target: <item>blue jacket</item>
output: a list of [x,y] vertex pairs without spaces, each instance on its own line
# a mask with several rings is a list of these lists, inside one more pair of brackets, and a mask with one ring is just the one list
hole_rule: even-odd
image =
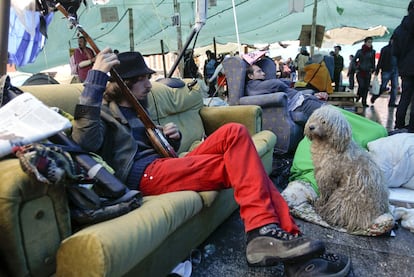
[[[153,148],[145,132],[145,128],[134,112],[121,107],[114,102],[106,102],[103,98],[103,93],[105,89],[108,76],[102,72],[94,70],[89,70],[87,79],[84,84],[85,86],[80,98],[80,102],[75,109],[72,137],[83,149],[99,154],[115,171],[115,175],[131,189],[137,189],[143,172],[148,164],[161,157]],[[180,145],[180,141],[174,140],[168,140],[176,151]]]
[[398,68],[400,76],[414,76],[414,15],[414,11],[411,11],[408,15],[404,17],[401,23],[394,32],[393,37],[393,53],[397,60]]

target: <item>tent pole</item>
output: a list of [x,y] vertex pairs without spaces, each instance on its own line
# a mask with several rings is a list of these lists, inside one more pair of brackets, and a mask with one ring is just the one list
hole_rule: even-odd
[[0,76],[3,75],[7,74],[8,54],[8,34],[9,30],[10,8],[10,0],[1,0],[0,7],[0,36],[1,46],[0,53],[1,61]]
[[130,47],[130,51],[133,52],[134,50],[134,40],[133,23],[133,12],[132,8],[128,8],[129,18],[129,31]]
[[233,12],[234,19],[236,32],[237,43],[238,45],[239,53],[240,57],[243,53],[241,50],[241,46],[240,41],[238,28],[237,17],[236,13],[235,4],[234,0],[232,0]]
[[[174,12],[179,15],[179,25],[175,28],[177,28],[177,45],[178,53],[182,52],[183,50],[182,37],[181,22],[180,7],[180,3],[178,3],[178,0],[174,0]],[[178,59],[179,63],[178,64],[179,71],[182,76],[183,73],[184,65],[182,61],[180,56]],[[171,77],[170,75],[169,77]]]
[[213,37],[213,44],[214,54],[217,60],[217,49],[215,37]]
[[310,53],[312,57],[314,53],[314,50],[316,42],[316,26],[317,8],[317,0],[314,0],[313,14],[312,19],[311,34],[311,38]]
[[[190,43],[194,37],[201,29],[204,24],[205,24],[207,11],[207,0],[197,0],[196,3],[196,21],[194,26],[184,46],[179,47],[180,50],[181,48],[181,52],[175,61],[167,76],[167,78],[171,78],[175,70],[182,59],[183,56]],[[175,2],[178,0],[174,0]],[[181,64],[183,65],[182,61]],[[180,71],[183,72],[183,70]]]
[[[184,55],[185,51],[188,47],[191,42],[191,41],[198,31],[197,29],[193,28],[193,29],[182,50],[179,55],[176,59],[174,63],[167,76],[167,78],[171,78],[175,70],[182,59],[182,58]],[[181,72],[183,72],[182,70]]]
[[160,41],[161,45],[161,50],[162,54],[163,66],[164,77],[166,77],[167,76],[166,65],[165,57],[164,44],[163,40]]

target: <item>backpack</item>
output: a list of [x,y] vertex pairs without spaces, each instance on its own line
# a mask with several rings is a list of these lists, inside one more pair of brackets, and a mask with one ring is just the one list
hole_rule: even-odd
[[[124,186],[119,196],[112,196],[107,193],[108,189],[106,185],[97,178],[90,178],[87,173],[87,169],[75,161],[73,154],[66,151],[64,146],[53,144],[33,143],[24,146],[14,147],[14,153],[19,159],[20,164],[24,172],[33,180],[45,185],[60,185],[65,187],[69,205],[72,223],[76,226],[81,226],[93,224],[119,216],[139,207],[142,203],[142,196],[140,192],[136,190],[130,190]],[[111,175],[110,180],[122,184],[117,180],[115,176]]]
[[[62,132],[48,138],[52,142],[36,143],[14,147],[13,152],[19,160],[22,169],[33,181],[47,186],[52,185],[64,187],[67,193],[72,223],[76,226],[82,226],[92,224],[110,219],[119,216],[139,207],[142,203],[142,196],[139,190],[130,190],[110,172],[109,168],[103,163],[98,162],[97,156],[85,151]],[[0,78],[0,107],[24,92],[10,84],[10,77],[5,75]]]

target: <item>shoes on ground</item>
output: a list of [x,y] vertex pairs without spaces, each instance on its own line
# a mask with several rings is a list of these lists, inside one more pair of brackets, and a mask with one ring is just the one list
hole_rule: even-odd
[[370,106],[365,103],[361,105],[364,107],[368,107]]
[[249,266],[269,266],[277,264],[278,262],[291,261],[307,258],[324,253],[325,248],[323,241],[312,240],[300,234],[294,235],[283,230],[276,224],[269,224],[251,231],[247,233],[247,237],[246,258]]
[[300,277],[315,276],[322,277],[322,276],[329,277],[342,277],[347,276],[351,268],[351,261],[347,256],[339,254],[326,253],[319,256],[312,258],[308,260],[295,263],[285,263],[284,265],[285,275],[288,277]]

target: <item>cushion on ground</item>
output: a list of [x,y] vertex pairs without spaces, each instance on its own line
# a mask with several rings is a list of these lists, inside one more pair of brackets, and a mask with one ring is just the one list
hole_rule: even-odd
[[372,141],[368,143],[368,149],[376,163],[379,165],[384,175],[388,187],[402,187],[414,190],[414,134],[408,133],[400,133]]

